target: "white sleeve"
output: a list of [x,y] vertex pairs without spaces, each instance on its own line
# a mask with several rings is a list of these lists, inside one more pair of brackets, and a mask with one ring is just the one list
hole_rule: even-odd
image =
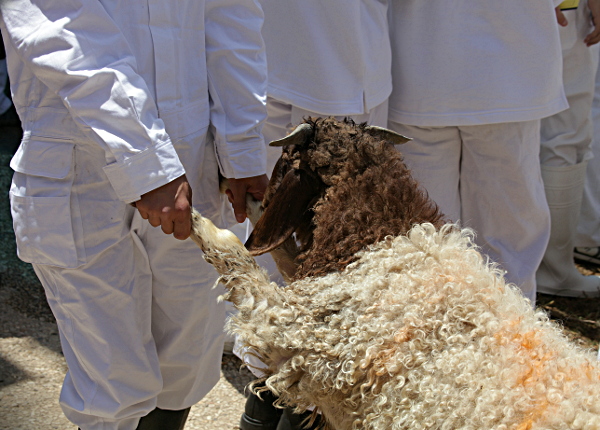
[[262,127],[266,117],[266,102],[267,74],[265,49],[261,31],[264,15],[257,0],[206,0],[206,49],[209,89],[211,104],[211,120],[220,168],[223,176],[233,178],[242,178],[260,175],[266,173],[266,149],[262,133]]
[[137,200],[139,196],[182,175],[184,170],[158,115],[158,111],[145,82],[137,72],[137,64],[122,33],[97,0],[1,0],[0,13],[8,33],[3,37],[8,38],[20,57],[43,84],[60,97],[73,118],[86,134],[106,151],[108,163],[105,171],[120,199],[128,202]]

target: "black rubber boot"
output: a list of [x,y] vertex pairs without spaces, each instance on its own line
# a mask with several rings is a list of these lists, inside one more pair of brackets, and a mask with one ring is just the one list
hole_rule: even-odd
[[292,409],[286,408],[283,413],[278,426],[277,426],[276,430],[314,430],[318,429],[320,424],[321,416],[318,416],[313,424],[309,427],[304,427],[309,423],[312,412],[308,411],[301,414],[296,414],[292,412]]
[[166,410],[156,408],[145,416],[141,418],[136,429],[139,430],[183,430],[190,410],[190,408],[178,411]]
[[245,411],[242,415],[240,422],[240,430],[276,430],[282,414],[282,409],[276,408],[273,404],[277,398],[269,391],[261,392],[261,398],[252,393],[248,395],[245,406]]

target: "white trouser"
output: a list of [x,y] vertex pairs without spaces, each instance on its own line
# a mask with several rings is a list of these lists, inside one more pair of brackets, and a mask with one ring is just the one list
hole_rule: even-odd
[[[574,243],[576,247],[600,247],[600,140],[595,140],[592,146],[593,158],[588,162],[581,209],[577,231]],[[596,120],[600,123],[600,115]],[[600,135],[600,129],[596,132]]]
[[200,249],[191,240],[179,241],[152,227],[135,212],[129,232],[124,233],[122,239],[80,268],[67,269],[44,265],[33,265],[44,286],[49,302],[58,324],[64,353],[69,368],[60,397],[60,403],[67,418],[84,430],[134,430],[141,418],[156,407],[173,410],[186,409],[201,400],[219,380],[223,338],[224,304],[217,304],[217,297],[222,290],[212,288],[217,277],[216,271],[203,258]]
[[574,242],[574,246],[600,246],[600,198],[598,194],[600,183],[600,159],[592,159],[594,150],[598,154],[598,149],[592,148],[594,129],[592,114],[595,84],[598,67],[599,45],[588,47],[583,43],[584,37],[593,30],[588,7],[586,2],[581,2],[578,10],[564,11],[569,23],[568,27],[560,27],[560,32],[563,57],[563,79],[565,91],[569,105],[569,109],[542,120],[540,161],[543,166],[556,167],[570,167],[592,160],[588,165],[588,172],[584,188],[578,235]]
[[523,122],[453,127],[425,127],[409,126],[391,122],[389,128],[414,139],[398,147],[414,176],[449,218],[475,230],[477,245],[507,272],[506,278],[520,287],[526,297],[535,303],[535,274],[548,242],[550,230],[549,212],[545,196],[539,161],[539,145],[540,139],[539,120]]
[[576,247],[596,247],[600,246],[600,74],[598,71],[596,75],[594,99],[592,105],[592,115],[593,129],[592,150],[593,158],[588,162],[581,210],[575,243]]
[[[133,207],[119,200],[104,170],[106,163],[106,151],[72,128],[62,131],[73,139],[42,139],[32,132],[13,160],[14,174],[10,192],[11,208],[19,257],[33,265],[44,287],[59,328],[63,350],[69,370],[61,394],[61,404],[67,418],[84,430],[134,430],[140,417],[157,407],[174,410],[187,408],[202,398],[219,379],[223,339],[224,305],[216,303],[218,292],[211,289],[217,277],[216,271],[203,260],[201,251],[191,240],[179,241],[150,226]],[[186,168],[194,193],[194,205],[219,225],[223,225],[222,213],[215,203],[219,202],[217,168],[214,148],[203,129],[178,140],[181,159],[190,165],[195,162],[202,168]],[[42,130],[51,136],[58,133],[50,124]]]
[[590,13],[586,2],[581,2],[579,9],[564,12],[570,24],[566,27],[560,27],[560,31],[563,59],[563,84],[569,105],[568,109],[541,120],[541,141],[540,160],[542,166],[563,167],[572,166],[587,161],[593,157],[591,148],[593,129],[591,112],[594,93],[594,83],[597,70],[600,45],[588,47],[583,43],[583,38],[593,30],[590,19]]

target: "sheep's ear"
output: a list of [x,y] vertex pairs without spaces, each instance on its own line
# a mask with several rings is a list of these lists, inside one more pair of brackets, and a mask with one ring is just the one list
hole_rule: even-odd
[[303,123],[296,127],[290,134],[283,138],[278,140],[273,141],[268,145],[278,147],[291,145],[296,144],[301,144],[311,135],[313,130],[311,125],[307,123]]
[[255,256],[269,252],[278,247],[291,236],[306,214],[311,205],[320,194],[323,186],[320,180],[303,170],[291,170],[286,174],[281,183],[263,214],[254,227],[253,231],[245,243],[246,248]]
[[364,130],[370,133],[370,134],[390,142],[395,145],[406,143],[412,139],[402,135],[395,132],[381,127],[375,126],[366,126]]

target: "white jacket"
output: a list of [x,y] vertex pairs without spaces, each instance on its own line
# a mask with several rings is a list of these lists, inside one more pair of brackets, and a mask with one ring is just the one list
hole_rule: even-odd
[[[58,0],[6,0],[0,6],[14,100],[27,134],[53,126],[56,120],[64,122],[61,133],[69,137],[67,127],[78,126],[83,134],[106,151],[107,161],[105,170],[120,198],[127,202],[135,201],[142,194],[167,182],[182,173],[170,143],[214,124],[217,136],[217,149],[224,175],[231,177],[247,177],[264,173],[259,125],[264,115],[260,100],[266,77],[257,66],[263,59],[262,41],[245,28],[260,28],[263,18],[261,8],[252,0],[190,0],[174,2],[142,1],[74,0],[66,3]],[[171,168],[149,180],[148,172],[156,171],[164,159],[170,160]],[[257,162],[249,164],[248,155]]]
[[267,58],[269,74],[268,95],[278,100],[310,111],[331,115],[358,115],[366,113],[386,100],[391,92],[391,55],[387,19],[388,0],[346,0],[342,1],[322,0],[260,0],[265,14],[263,35],[267,49]]
[[404,0],[392,3],[390,17],[392,40],[392,58],[393,92],[390,98],[390,120],[400,123],[419,126],[457,126],[533,120],[543,118],[565,109],[567,105],[562,86],[562,62],[560,42],[554,7],[558,0],[489,0],[450,2],[443,0]]
[[[10,166],[17,172],[27,177],[27,186],[14,181],[11,193],[17,236],[40,247],[50,231],[61,237],[69,234],[89,248],[89,241],[78,238],[106,229],[111,220],[89,215],[95,208],[85,208],[80,199],[89,193],[81,176],[88,175],[98,200],[128,203],[186,173],[194,191],[194,203],[209,216],[217,215],[221,201],[217,189],[217,159],[222,174],[227,177],[243,178],[266,173],[266,155],[261,129],[265,117],[266,82],[265,53],[260,31],[264,16],[256,0],[180,0],[176,1],[136,0],[3,0],[0,4],[0,23],[5,44],[14,103],[23,123],[24,139]],[[27,261],[73,267],[83,262],[81,256],[57,262],[49,250],[45,256],[25,256]],[[38,219],[44,212],[73,219],[72,225],[39,225]],[[207,144],[193,145],[203,141],[209,127],[214,137]],[[78,198],[81,213],[67,210]],[[119,207],[113,204],[100,210],[115,211]],[[99,187],[104,179],[109,189]],[[28,246],[19,242],[21,251]],[[61,245],[49,243],[50,249]]]

